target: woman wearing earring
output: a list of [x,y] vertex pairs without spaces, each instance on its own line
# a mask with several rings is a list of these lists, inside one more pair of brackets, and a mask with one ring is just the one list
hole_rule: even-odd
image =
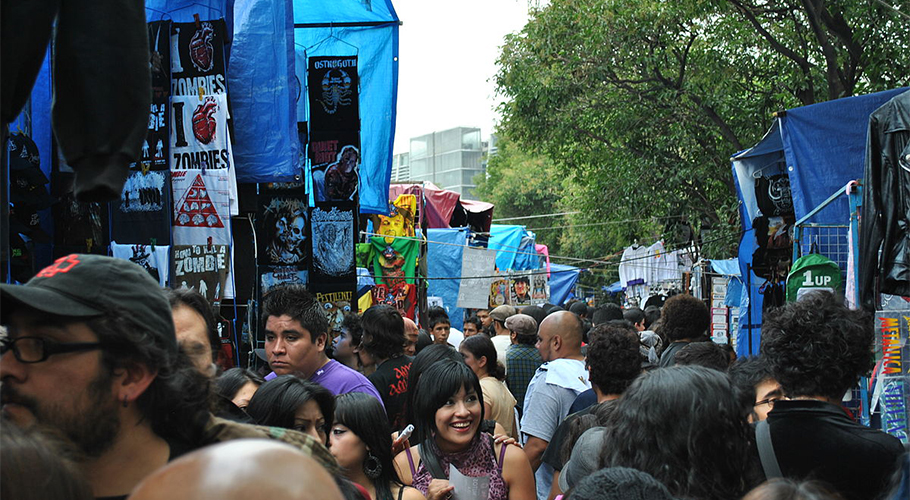
[[337,397],[334,423],[331,428],[329,439],[329,447],[330,451],[344,471],[346,477],[366,489],[373,500],[425,500],[424,496],[416,489],[402,484],[392,463],[391,431],[385,411],[379,401],[373,397],[362,393],[347,393]]
[[465,362],[479,378],[484,402],[484,419],[492,419],[501,425],[507,435],[515,438],[519,438],[515,429],[515,410],[516,400],[505,384],[505,368],[497,359],[495,346],[489,337],[476,335],[466,339],[460,344],[459,351],[464,358]]
[[417,445],[398,454],[395,463],[403,482],[417,488],[430,500],[443,500],[459,493],[449,482],[450,467],[457,469],[462,475],[474,478],[485,478],[488,485],[488,500],[522,500],[536,497],[533,473],[525,453],[517,447],[496,443],[491,436],[480,429],[483,416],[483,397],[480,383],[476,375],[463,361],[443,360],[435,363],[421,376],[416,388],[414,413]]

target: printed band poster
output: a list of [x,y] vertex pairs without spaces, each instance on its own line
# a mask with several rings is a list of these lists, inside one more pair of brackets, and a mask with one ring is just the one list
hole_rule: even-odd
[[226,128],[227,110],[227,101],[225,94],[204,96],[201,100],[198,96],[172,96],[171,170],[174,205],[173,235],[175,244],[207,244],[210,238],[214,244],[229,244],[231,236],[230,229],[230,217],[237,209],[236,181],[230,145]]
[[495,273],[495,258],[496,252],[485,248],[466,247],[462,255],[462,270],[456,306],[460,308],[481,309],[487,308],[489,304],[491,287],[493,279],[488,277]]
[[510,281],[508,277],[494,278],[489,287],[488,306],[490,309],[510,303]]
[[549,287],[548,276],[543,268],[530,275],[531,285],[531,303],[534,305],[541,305],[547,303],[549,300]]
[[303,198],[290,195],[260,196],[257,235],[259,260],[260,264],[270,266],[288,266],[306,269],[310,250],[308,214],[308,202]]
[[377,284],[371,289],[373,305],[385,304],[396,308],[401,315],[410,319],[415,320],[415,315],[417,300],[417,289],[416,285],[406,283],[401,280],[390,286],[382,284]]
[[194,289],[206,298],[212,304],[219,304],[224,296],[230,258],[228,245],[175,245],[173,248],[172,287]]
[[292,283],[307,286],[309,281],[308,278],[308,271],[294,266],[265,266],[260,268],[260,290],[263,295],[267,293],[273,288],[277,286]]
[[356,201],[358,192],[360,167],[362,160],[360,144],[359,90],[358,57],[325,56],[308,58],[307,88],[310,117],[308,138],[309,142],[308,153],[311,164],[315,201]]
[[120,244],[111,242],[112,257],[128,260],[142,267],[157,281],[162,288],[168,285],[170,267],[169,264],[169,255],[170,247],[166,245],[160,245],[156,246],[137,244]]
[[341,205],[317,204],[311,211],[311,230],[312,254],[311,279],[315,282],[324,283],[349,284],[352,290],[356,283],[355,250],[355,227],[356,221],[354,205],[350,204]]
[[531,290],[530,275],[526,274],[516,274],[511,277],[510,282],[510,303],[514,306],[518,307],[531,305]]
[[910,367],[907,362],[910,358],[910,309],[877,311],[876,324],[878,336],[875,347],[881,351],[881,358],[876,367],[876,382],[873,391],[872,411],[880,407],[882,430],[900,439],[905,445],[910,443],[910,419],[908,419],[908,406],[910,406]]
[[353,290],[338,290],[336,291],[315,291],[314,294],[316,300],[320,305],[329,322],[329,326],[330,330],[341,330],[345,314],[356,312],[356,306],[354,302],[354,294]]

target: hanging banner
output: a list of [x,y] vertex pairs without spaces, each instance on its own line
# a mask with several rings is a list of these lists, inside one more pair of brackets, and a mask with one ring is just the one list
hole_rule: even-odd
[[226,26],[223,19],[209,21],[182,23],[171,23],[171,92],[173,96],[182,96],[199,95],[200,87],[206,95],[227,93],[225,73],[225,62],[224,47],[226,40]]
[[338,291],[316,291],[314,294],[316,300],[320,305],[329,322],[329,327],[330,331],[334,330],[341,331],[344,315],[354,311],[354,294],[353,290],[340,290]]
[[532,305],[541,305],[547,303],[549,300],[549,282],[547,272],[543,269],[539,269],[535,274],[531,274],[531,301]]
[[353,290],[356,286],[355,247],[355,237],[356,221],[354,204],[339,205],[319,204],[311,210],[311,227],[312,259],[311,278],[314,282],[343,284]]
[[291,195],[260,196],[257,236],[258,240],[259,261],[261,265],[274,266],[290,266],[306,269],[310,249],[308,215],[308,204],[304,198]]
[[872,410],[876,410],[876,404],[881,408],[881,426],[882,430],[900,439],[905,445],[910,443],[910,418],[908,418],[908,407],[910,407],[910,337],[910,310],[895,310],[877,311],[876,316],[876,350],[881,349],[881,360],[876,368],[877,377],[873,394]]
[[484,309],[488,307],[490,298],[490,292],[493,279],[483,276],[490,276],[494,274],[496,252],[485,248],[465,247],[462,256],[462,269],[457,301],[457,308]]
[[308,58],[307,89],[310,115],[308,136],[309,142],[308,152],[311,165],[315,201],[353,201],[357,199],[360,182],[359,173],[362,158],[360,144],[359,90],[358,61],[356,56],[350,57],[327,56]]
[[139,165],[133,164],[130,168],[146,170],[168,170],[169,144],[169,120],[168,103],[171,91],[170,21],[156,21],[148,24],[150,56],[149,63],[152,85],[152,96],[146,140],[142,147]]
[[396,239],[387,244],[384,237],[372,237],[370,241],[373,247],[373,268],[377,284],[383,284],[394,287],[398,283],[416,284],[415,276],[419,249],[418,242],[414,240]]
[[513,274],[510,280],[510,303],[514,306],[518,307],[531,305],[531,292],[530,275],[526,274]]
[[226,126],[227,110],[226,96],[222,94],[203,96],[176,96],[172,97],[171,170],[174,199],[174,244],[199,244],[208,243],[208,237],[216,244],[230,244],[230,216],[237,208],[236,182]]
[[228,267],[230,261],[229,249],[228,245],[175,245],[172,274],[172,287],[177,288],[187,288],[194,289],[209,300],[211,304],[218,305],[224,296]]
[[402,316],[416,321],[415,313],[417,301],[417,286],[400,281],[392,286],[382,285],[382,284],[374,286],[371,291],[373,305],[385,304],[396,308]]
[[112,257],[128,260],[144,268],[159,283],[161,287],[167,287],[170,269],[169,260],[169,255],[170,247],[165,245],[161,246],[157,246],[136,244],[120,244],[111,242]]
[[489,289],[488,304],[488,308],[492,309],[501,305],[505,305],[510,303],[511,294],[510,291],[510,281],[508,277],[504,277],[500,278],[497,278],[492,281]]

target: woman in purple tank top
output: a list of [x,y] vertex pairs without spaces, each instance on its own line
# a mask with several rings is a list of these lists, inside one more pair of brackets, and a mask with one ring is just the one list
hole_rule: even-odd
[[525,453],[519,448],[503,444],[494,444],[492,437],[480,430],[483,414],[483,403],[481,387],[476,375],[463,361],[443,360],[432,365],[419,380],[413,400],[417,445],[399,454],[395,460],[402,483],[411,485],[425,494],[428,500],[444,500],[451,497],[455,487],[449,484],[449,473],[451,465],[464,476],[489,478],[489,500],[510,500],[535,498],[533,474]]

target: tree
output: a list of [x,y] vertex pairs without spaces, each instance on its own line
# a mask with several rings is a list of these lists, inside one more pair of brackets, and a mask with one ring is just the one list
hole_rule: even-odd
[[557,0],[534,13],[522,33],[508,37],[499,58],[498,89],[504,95],[502,131],[524,149],[547,157],[579,188],[568,193],[571,206],[592,221],[634,220],[604,232],[606,249],[627,246],[633,238],[661,232],[663,224],[688,219],[707,242],[708,254],[731,255],[739,236],[735,192],[728,158],[756,141],[769,126],[774,111],[826,99],[896,87],[909,81],[902,64],[910,55],[910,46],[905,41],[906,22],[877,4],[848,0],[836,3],[817,0],[646,0],[631,2],[616,0]]

